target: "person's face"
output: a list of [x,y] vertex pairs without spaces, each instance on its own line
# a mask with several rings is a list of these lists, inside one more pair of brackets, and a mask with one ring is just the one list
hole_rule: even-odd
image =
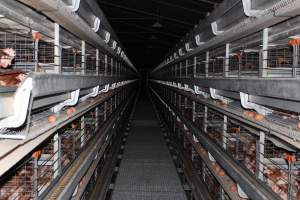
[[9,67],[11,64],[12,59],[8,56],[2,56],[0,59],[0,67],[5,68]]

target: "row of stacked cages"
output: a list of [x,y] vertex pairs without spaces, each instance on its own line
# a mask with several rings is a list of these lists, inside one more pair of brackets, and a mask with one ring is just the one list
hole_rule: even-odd
[[[128,88],[117,92],[109,92],[105,94],[108,98],[96,107],[90,110],[81,116],[56,131],[56,133],[41,144],[12,169],[1,178],[0,185],[0,199],[6,200],[29,199],[38,199],[53,187],[57,179],[63,175],[68,168],[80,155],[84,149],[89,148],[89,144],[97,135],[102,134],[98,130],[127,99],[129,93]],[[106,158],[104,153],[100,161],[91,181],[97,179],[97,174],[101,173],[102,166]],[[74,194],[75,195],[84,180],[84,176]],[[109,153],[109,147],[104,151]]]
[[160,70],[159,76],[166,77],[166,76],[175,78],[198,77],[252,77],[293,78],[299,77],[299,52],[300,38],[294,33],[290,35],[286,34],[282,36],[277,36],[276,30],[284,25],[278,25],[269,30],[269,41],[267,47],[263,47],[263,30],[254,34],[229,43],[225,45],[215,47],[208,49],[186,59],[167,66]]
[[[92,199],[97,194],[100,189],[104,190],[105,194],[101,194],[106,197],[104,198],[109,198],[110,192],[104,188],[109,187],[110,183],[110,177],[114,176],[114,167],[116,163],[121,161],[119,160],[117,161],[119,153],[125,150],[119,147],[124,143],[123,138],[127,136],[124,134],[128,128],[129,124],[129,120],[131,112],[130,109],[132,107],[128,106],[120,122],[116,125],[115,130],[112,134],[110,141],[107,145],[106,149],[104,150],[103,155],[98,163],[96,168],[91,177],[88,181],[88,183],[80,199],[85,200]],[[82,182],[87,178],[84,176],[80,182]],[[99,188],[96,191],[95,188]]]
[[[229,200],[230,198],[219,182],[212,170],[203,160],[200,155],[201,151],[199,149],[203,147],[199,146],[197,148],[193,142],[193,138],[187,134],[188,131],[181,121],[175,116],[164,106],[158,101],[155,101],[158,107],[163,120],[166,125],[168,130],[166,134],[175,150],[174,149],[175,154],[183,154],[177,157],[177,163],[176,161],[177,168],[183,169],[183,174],[187,169],[190,173],[190,175],[184,174],[182,177],[182,183],[189,184],[191,189],[189,193],[187,193],[190,199],[197,200],[195,199],[201,198],[194,191],[196,187],[202,187],[200,186],[196,186],[192,179],[200,179],[205,185],[207,190],[211,196],[212,199],[220,199]],[[187,110],[191,111],[191,107],[186,107]],[[191,165],[192,169],[187,167]],[[169,95],[165,91],[165,95]],[[188,115],[188,111],[184,114]],[[183,160],[181,156],[185,158]]]
[[[37,199],[49,189],[54,183],[80,154],[97,134],[96,129],[100,127],[126,98],[128,91],[123,90],[115,94],[111,91],[101,95],[104,97],[113,96],[95,108],[56,131],[56,133],[41,144],[29,155],[28,155],[11,170],[1,177],[0,186],[0,199]],[[82,41],[74,35],[60,27],[60,35],[69,35],[68,44],[61,41],[59,46],[55,46],[55,39],[47,35],[43,34],[5,17],[0,17],[0,49],[12,48],[15,52],[15,58],[13,59],[11,68],[15,71],[49,73],[58,73],[72,75],[84,74],[85,75],[96,75],[114,77],[120,76],[127,73],[128,69],[119,61],[113,57],[89,44]],[[39,123],[39,118],[46,118],[49,114],[48,107],[34,112],[31,123]]]
[[[262,137],[260,135],[262,131],[256,128],[228,116],[214,109],[214,107],[209,107],[204,104],[199,103],[177,91],[166,88],[162,86],[155,85],[154,88],[165,101],[167,104],[171,105],[183,116],[192,123],[198,130],[204,134],[223,150],[223,153],[228,155],[246,171],[260,181],[262,181],[282,199],[287,199],[296,200],[300,199],[300,157],[299,150],[292,147],[276,137],[268,134]],[[233,198],[235,194],[238,198],[247,198],[239,185],[234,182],[225,190],[221,180],[228,175],[220,166],[207,150],[188,133],[190,133],[180,120],[176,119],[168,109],[164,109],[168,116],[167,119],[169,127],[178,143],[183,146],[199,175],[207,187],[208,191],[215,195],[213,199],[229,199],[228,195]],[[220,104],[218,100],[213,100]],[[209,158],[205,160],[205,156]]]
[[[93,46],[89,44],[82,45],[82,41],[78,38],[65,30],[61,28],[60,31],[60,35],[65,33],[70,36],[71,44],[65,44],[61,42],[58,47],[57,45],[56,47],[54,38],[39,32],[33,30],[9,19],[5,18],[0,18],[0,49],[11,48],[15,50],[16,56],[12,63],[12,69],[22,70],[26,72],[38,72],[57,73],[58,68],[62,74],[84,74],[91,75],[114,76],[119,76],[126,72],[127,68],[123,67],[123,63],[106,54],[105,52],[100,50],[97,54],[97,49]],[[58,53],[55,53],[55,48],[58,48]]]

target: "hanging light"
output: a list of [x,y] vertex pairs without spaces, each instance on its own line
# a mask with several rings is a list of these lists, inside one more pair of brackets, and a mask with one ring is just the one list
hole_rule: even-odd
[[153,40],[157,39],[158,38],[154,35],[152,35],[151,38]]
[[151,26],[154,28],[162,28],[163,26],[158,20]]

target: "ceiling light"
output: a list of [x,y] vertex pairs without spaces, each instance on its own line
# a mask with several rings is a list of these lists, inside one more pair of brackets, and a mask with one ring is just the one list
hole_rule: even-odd
[[153,40],[157,39],[158,38],[154,35],[152,35],[151,38]]
[[158,21],[157,21],[151,26],[154,28],[162,28],[163,27],[161,23]]

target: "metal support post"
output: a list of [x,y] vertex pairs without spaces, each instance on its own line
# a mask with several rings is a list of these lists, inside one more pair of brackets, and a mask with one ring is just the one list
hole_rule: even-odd
[[34,40],[34,57],[35,67],[34,71],[37,72],[38,70],[38,58],[39,44],[39,40],[40,39],[36,38]]
[[204,108],[204,120],[203,118],[204,122],[204,126],[203,129],[206,134],[207,131],[207,127],[208,119],[207,121],[208,115],[208,108],[206,105]]
[[225,60],[224,71],[223,75],[224,77],[228,77],[229,73],[229,66],[230,52],[230,45],[228,42],[226,45],[226,51]]
[[105,101],[104,104],[104,121],[108,120],[107,119],[107,101]]
[[81,50],[82,55],[81,53],[81,74],[85,74],[86,72],[86,51],[85,53],[86,49],[86,43],[83,39],[82,41]]
[[61,150],[60,137],[58,133],[56,133],[53,138],[53,150],[54,154],[53,159],[53,170],[54,174],[53,178],[55,179],[61,172]]
[[193,102],[193,106],[192,110],[193,108],[192,115],[192,121],[195,122],[196,114],[196,104],[194,100]]
[[99,107],[96,107],[95,112],[95,129],[97,130],[99,127]]
[[206,52],[206,57],[205,70],[205,77],[208,77],[208,73],[209,63],[210,56],[209,58],[210,54],[209,56],[209,51]]
[[54,25],[54,73],[60,73],[62,72],[61,65],[61,55],[60,38],[60,25],[56,23]]
[[297,69],[299,66],[299,46],[297,45],[293,45],[293,78],[296,78],[297,76]]
[[267,28],[266,27],[263,31],[263,40],[262,57],[262,61],[260,67],[259,73],[260,77],[265,77],[267,76],[268,60],[268,53],[269,33],[269,29]]
[[265,147],[264,149],[265,143],[265,133],[261,131],[260,132],[259,139],[257,145],[256,145],[258,150],[256,154],[256,174],[259,179],[263,181],[264,179],[264,173],[263,175],[264,167],[264,153]]
[[193,77],[194,77],[198,76],[196,75],[197,69],[196,70],[197,64],[197,56],[194,56],[194,60],[193,69]]
[[85,143],[85,134],[86,130],[84,129],[86,129],[85,118],[83,115],[81,118],[81,124],[80,137],[80,141],[81,147],[83,147]]
[[189,68],[188,63],[188,59],[186,59],[185,66],[186,66],[185,69],[185,77],[188,77],[188,66]]
[[99,61],[100,63],[99,54],[99,49],[96,49],[96,74],[99,75],[99,68],[100,64]]
[[226,149],[227,139],[227,127],[228,119],[226,115],[224,115],[223,120],[223,125],[222,136],[223,140],[222,138],[223,148]]
[[107,76],[108,74],[108,57],[106,53],[105,55],[104,62],[105,68],[104,75]]
[[111,69],[110,77],[111,76],[113,76],[114,69],[113,71],[114,65],[114,60],[115,59],[111,58],[111,64],[110,62],[111,67],[110,65]]
[[38,194],[39,193],[38,189],[39,191],[38,186],[38,159],[40,159],[36,156],[32,159],[34,159],[34,164],[33,179],[33,195],[34,199],[38,199]]

